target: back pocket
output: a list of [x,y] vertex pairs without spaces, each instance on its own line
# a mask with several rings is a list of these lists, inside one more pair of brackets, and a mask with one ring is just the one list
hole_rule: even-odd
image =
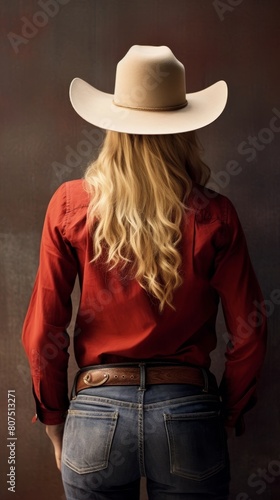
[[217,410],[211,411],[188,413],[169,413],[164,414],[165,425],[166,429],[170,456],[170,472],[177,475],[190,479],[198,481],[205,480],[218,472],[225,466],[227,453],[227,448],[224,429],[220,414],[221,413]]
[[118,412],[106,411],[93,411],[69,410],[66,421],[63,439],[62,458],[63,463],[77,473],[82,474],[99,471],[108,467],[110,452],[118,417]]

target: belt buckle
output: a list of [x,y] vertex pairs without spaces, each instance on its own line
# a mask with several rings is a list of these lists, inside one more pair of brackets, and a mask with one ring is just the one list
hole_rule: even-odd
[[107,382],[109,378],[109,374],[107,373],[106,372],[103,376],[103,379],[100,381],[94,382],[92,381],[91,372],[87,372],[85,376],[83,378],[83,382],[90,387],[95,387],[103,385]]

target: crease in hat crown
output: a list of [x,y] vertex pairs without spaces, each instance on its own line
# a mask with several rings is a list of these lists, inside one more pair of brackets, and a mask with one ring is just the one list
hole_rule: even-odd
[[116,71],[115,88],[113,102],[116,106],[141,110],[154,111],[170,111],[179,109],[187,106],[186,93],[185,69],[182,63],[177,59],[169,48],[165,46],[154,47],[134,45],[129,50],[123,59],[118,63]]

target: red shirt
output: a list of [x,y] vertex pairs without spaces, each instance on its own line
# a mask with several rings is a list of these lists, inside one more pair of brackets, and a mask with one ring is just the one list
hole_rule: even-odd
[[68,406],[67,373],[69,336],[66,331],[72,316],[71,293],[78,274],[80,284],[81,296],[76,322],[74,341],[75,356],[79,367],[96,364],[113,363],[135,360],[162,360],[177,361],[208,368],[210,364],[210,353],[216,346],[215,322],[220,298],[231,344],[226,353],[227,358],[222,385],[222,393],[226,408],[229,425],[234,425],[244,410],[255,398],[256,380],[264,360],[266,335],[266,317],[261,293],[250,260],[243,232],[234,207],[226,197],[198,186],[193,188],[182,225],[182,239],[181,243],[183,284],[174,294],[175,311],[167,306],[163,313],[159,313],[156,300],[149,296],[134,279],[118,274],[117,270],[110,271],[101,263],[90,263],[92,256],[92,239],[85,224],[89,198],[83,187],[83,181],[79,180],[62,184],[51,199],[46,215],[42,236],[39,267],[33,292],[23,327],[23,342],[30,363],[38,416],[41,421],[47,424],[61,423]]

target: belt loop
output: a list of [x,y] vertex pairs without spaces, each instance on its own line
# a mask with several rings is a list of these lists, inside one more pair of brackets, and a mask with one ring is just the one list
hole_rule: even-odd
[[76,399],[77,394],[76,390],[77,382],[79,376],[81,372],[82,371],[78,371],[75,376],[74,381],[72,386],[71,395],[71,399]]
[[146,389],[146,367],[145,363],[141,363],[139,364],[140,374],[140,382],[139,391],[145,391]]
[[205,369],[203,368],[201,368],[201,369],[203,376],[204,382],[204,386],[202,391],[206,393],[208,393],[209,389],[209,382],[208,375]]

